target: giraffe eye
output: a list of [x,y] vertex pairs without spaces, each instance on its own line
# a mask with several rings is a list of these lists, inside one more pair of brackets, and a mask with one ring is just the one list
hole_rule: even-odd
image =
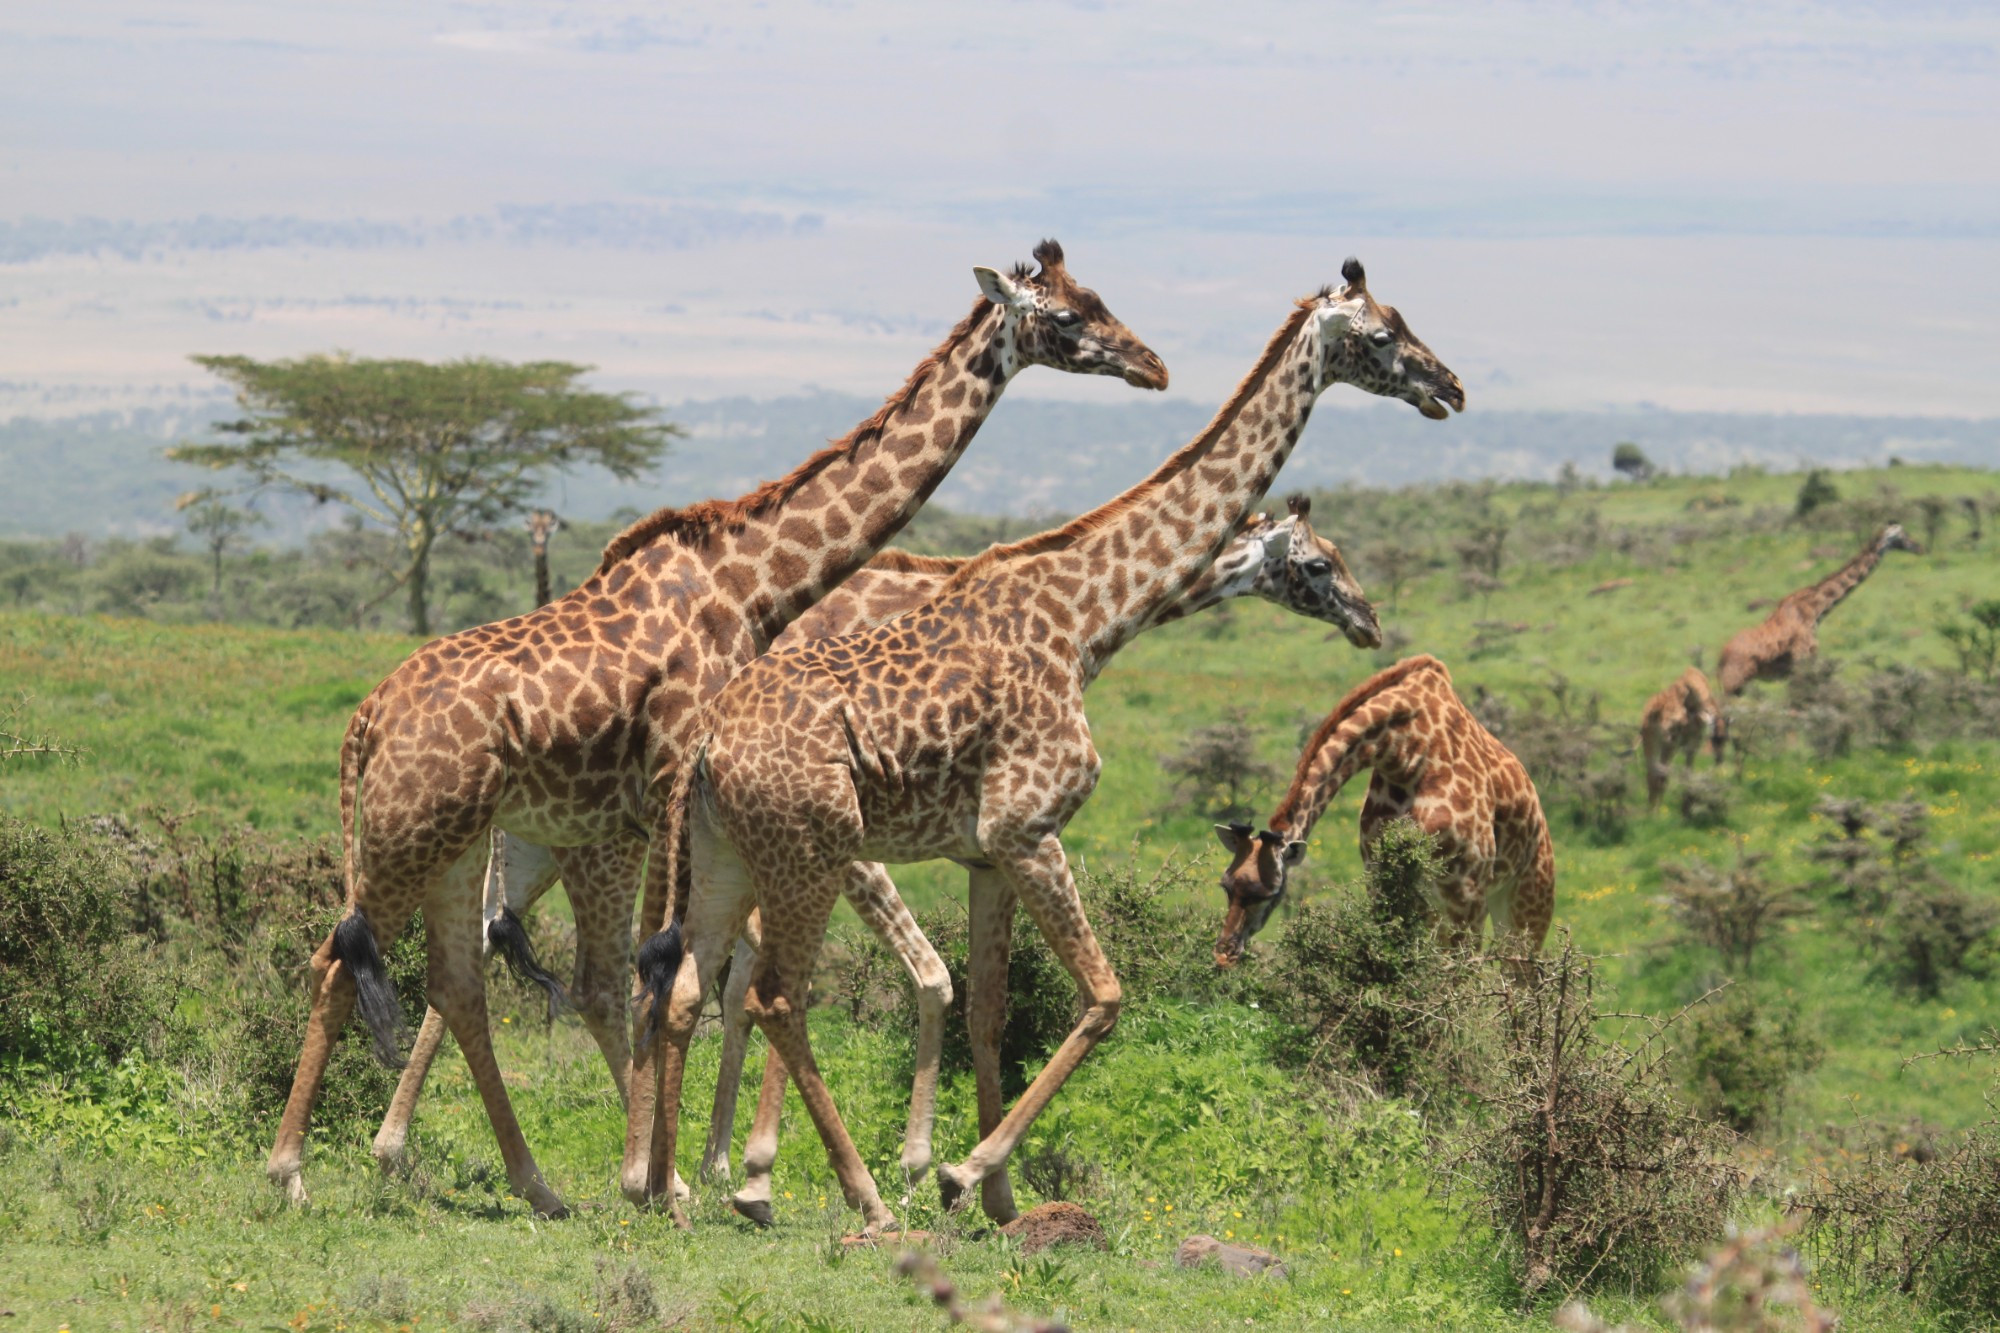
[[1318,577],[1330,573],[1332,566],[1331,562],[1324,558],[1316,558],[1306,563],[1304,567],[1308,575]]
[[1073,310],[1065,308],[1060,308],[1053,311],[1051,317],[1057,326],[1067,331],[1075,330],[1082,323],[1081,316]]
[[1393,341],[1393,334],[1386,328],[1374,330],[1370,337],[1371,342],[1378,348],[1387,348]]

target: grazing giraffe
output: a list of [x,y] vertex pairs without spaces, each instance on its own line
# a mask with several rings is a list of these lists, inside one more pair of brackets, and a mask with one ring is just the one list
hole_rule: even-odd
[[1653,696],[1643,710],[1640,734],[1646,777],[1649,809],[1658,805],[1667,787],[1673,757],[1679,752],[1690,770],[1703,738],[1708,738],[1716,764],[1722,762],[1726,737],[1726,720],[1705,676],[1697,667],[1689,666],[1678,679]]
[[1824,579],[1787,595],[1762,623],[1738,632],[1724,646],[1718,659],[1718,684],[1726,698],[1737,696],[1754,680],[1788,679],[1797,665],[1817,653],[1817,624],[1870,574],[1888,551],[1901,550],[1922,555],[1923,548],[1897,523],[1884,526],[1848,563]]
[[1344,785],[1363,768],[1373,770],[1360,821],[1362,855],[1367,861],[1386,823],[1406,817],[1439,840],[1443,875],[1426,889],[1438,914],[1440,935],[1448,941],[1476,940],[1487,914],[1493,918],[1496,942],[1513,935],[1538,950],[1552,921],[1555,871],[1551,840],[1535,787],[1518,759],[1484,728],[1458,698],[1443,662],[1418,654],[1377,673],[1345,695],[1306,744],[1292,782],[1264,832],[1254,833],[1248,824],[1217,825],[1215,831],[1233,858],[1221,881],[1229,903],[1215,955],[1218,966],[1231,966],[1282,899],[1290,867],[1302,860],[1312,828]]
[[[1059,834],[1093,790],[1100,767],[1083,710],[1083,692],[1116,651],[1188,590],[1272,483],[1323,388],[1342,381],[1411,403],[1436,420],[1463,406],[1463,387],[1390,308],[1374,303],[1357,260],[1343,265],[1345,284],[1300,301],[1215,420],[1147,479],[1108,504],[1046,534],[991,549],[965,566],[926,605],[875,628],[770,654],[750,664],[714,698],[667,804],[670,831],[686,825],[692,872],[684,908],[641,949],[640,978],[651,999],[647,1038],[634,1049],[622,1189],[639,1200],[665,1195],[674,1156],[686,1048],[704,996],[755,905],[762,929],[746,1005],[791,1074],[827,1149],[846,1201],[874,1232],[893,1223],[812,1059],[805,1022],[807,988],[833,903],[853,874],[882,874],[878,863],[952,858],[971,868],[969,1021],[977,1049],[997,1049],[982,1034],[1001,1009],[1006,937],[1017,897],[1076,981],[1083,1003],[1080,1021],[1010,1113],[1000,1117],[998,1069],[978,1065],[981,1142],[965,1162],[936,1172],[947,1208],[998,1170],[1055,1091],[1116,1021],[1120,988],[1082,913]],[[648,865],[647,904],[664,904],[679,885],[670,860]],[[673,830],[655,843],[674,856],[681,840]]]
[[530,512],[527,524],[531,540],[535,585],[536,607],[544,606],[553,600],[548,553],[549,540],[553,533],[563,527],[560,518],[551,510],[539,508]]
[[981,298],[877,414],[785,476],[739,499],[657,511],[611,541],[595,573],[578,589],[535,613],[437,639],[419,650],[362,701],[341,749],[341,804],[348,913],[311,959],[313,1012],[267,1174],[303,1203],[300,1167],[305,1128],[333,1040],[357,1001],[383,1059],[394,1064],[398,1014],[379,956],[420,905],[427,923],[429,995],[465,1054],[502,1152],[511,1187],[539,1213],[560,1217],[564,1206],[542,1178],[517,1124],[490,1045],[480,953],[482,883],[493,825],[557,850],[580,934],[601,941],[589,954],[607,969],[578,983],[578,1008],[615,1069],[623,1065],[632,908],[641,856],[667,863],[645,834],[667,826],[654,810],[679,764],[702,703],[808,608],[889,542],[956,463],[1011,378],[1028,365],[1119,376],[1138,387],[1165,388],[1166,368],[1092,293],[1069,278],[1059,245],[1038,246],[1041,272],[976,269]]
[[[1211,568],[1153,623],[1168,623],[1238,596],[1257,596],[1305,617],[1336,625],[1359,647],[1379,646],[1381,632],[1374,611],[1333,543],[1311,529],[1308,497],[1294,496],[1282,520],[1255,513]],[[898,955],[914,981],[919,1001],[918,1062],[901,1165],[913,1179],[927,1170],[943,1018],[953,998],[948,973],[892,888],[885,900],[871,892],[887,879],[856,878],[850,902],[863,921]],[[882,552],[780,635],[773,650],[879,623],[927,602],[969,558],[916,556],[892,548]],[[519,922],[560,878],[551,851],[498,832],[488,883],[488,936],[518,973],[539,981],[547,976],[531,956],[508,949],[526,943]],[[704,1178],[727,1179],[731,1135],[750,1022],[741,1002],[755,958],[746,940],[740,944],[723,1000],[724,1045],[703,1169]],[[398,1165],[424,1075],[442,1037],[443,1022],[433,1009],[427,1016],[375,1144],[384,1166]],[[777,1119],[784,1084],[781,1061],[767,1062],[767,1093],[744,1157],[750,1178],[732,1202],[748,1217],[768,1213],[769,1173],[776,1147]]]

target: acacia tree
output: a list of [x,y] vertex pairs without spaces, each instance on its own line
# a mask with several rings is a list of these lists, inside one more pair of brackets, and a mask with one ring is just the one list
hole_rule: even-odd
[[[589,368],[561,362],[510,363],[480,358],[437,363],[324,355],[265,362],[242,356],[197,356],[191,359],[234,385],[244,417],[215,425],[231,441],[181,444],[167,451],[171,459],[247,477],[239,491],[283,490],[346,506],[364,519],[394,530],[398,552],[384,597],[404,588],[413,632],[429,634],[428,568],[434,544],[448,535],[471,533],[527,508],[549,474],[594,464],[629,482],[655,464],[679,429],[625,395],[587,391],[575,383]],[[198,503],[229,492],[212,487],[186,499]],[[359,485],[337,479],[344,470]]]

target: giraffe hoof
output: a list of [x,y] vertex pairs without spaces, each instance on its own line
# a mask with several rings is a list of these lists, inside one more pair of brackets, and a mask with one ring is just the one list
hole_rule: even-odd
[[968,1183],[962,1180],[957,1169],[950,1167],[941,1167],[936,1171],[942,1209],[948,1213],[956,1211],[966,1204]]
[[775,1215],[769,1200],[747,1199],[732,1196],[730,1201],[732,1209],[738,1214],[761,1228],[768,1228],[774,1225]]

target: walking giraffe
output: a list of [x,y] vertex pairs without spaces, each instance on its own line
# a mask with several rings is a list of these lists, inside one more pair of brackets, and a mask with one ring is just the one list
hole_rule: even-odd
[[429,947],[428,996],[460,1043],[498,1139],[511,1187],[543,1215],[561,1216],[565,1208],[540,1175],[514,1116],[490,1045],[480,953],[482,880],[493,825],[557,850],[581,938],[589,934],[602,973],[579,979],[577,1005],[615,1070],[624,1063],[631,915],[640,857],[670,860],[644,836],[667,825],[655,815],[654,783],[677,770],[700,705],[794,620],[892,539],[958,460],[1011,378],[1028,365],[1119,376],[1138,387],[1164,388],[1168,377],[1161,361],[1066,271],[1059,245],[1038,246],[1041,272],[975,269],[982,297],[878,413],[786,476],[739,499],[657,511],[612,540],[597,571],[578,589],[535,613],[437,639],[419,650],[371,693],[351,719],[341,751],[341,806],[349,910],[312,958],[312,1014],[267,1174],[303,1202],[300,1167],[305,1129],[333,1040],[358,1000],[382,1058],[394,1063],[398,1015],[379,955],[421,905]]
[[1483,727],[1458,698],[1443,662],[1419,654],[1379,672],[1344,697],[1307,743],[1287,792],[1263,833],[1243,824],[1217,825],[1217,834],[1233,858],[1221,881],[1229,903],[1215,955],[1218,966],[1232,965],[1284,896],[1289,869],[1303,859],[1312,828],[1344,785],[1363,768],[1373,770],[1361,817],[1361,848],[1366,861],[1386,824],[1405,817],[1438,839],[1444,875],[1427,888],[1446,940],[1476,939],[1490,913],[1498,943],[1512,936],[1538,950],[1553,917],[1554,861],[1547,825],[1534,785],[1518,759]]
[[1726,697],[1739,696],[1752,680],[1781,680],[1789,677],[1797,665],[1817,653],[1817,624],[1870,574],[1889,550],[1901,550],[1921,555],[1923,548],[1897,523],[1884,526],[1847,564],[1822,580],[1787,595],[1762,623],[1738,632],[1724,646],[1718,659],[1718,684]]
[[[1262,598],[1301,616],[1335,625],[1358,646],[1379,646],[1380,630],[1374,611],[1333,543],[1311,529],[1307,497],[1296,496],[1281,520],[1254,514],[1211,568],[1153,623],[1164,624],[1242,595]],[[867,892],[849,895],[857,914],[901,960],[915,984],[919,1010],[916,1071],[901,1166],[912,1179],[928,1170],[943,1019],[953,997],[948,973],[893,890],[882,900]],[[927,601],[969,558],[915,556],[893,549],[883,551],[779,636],[773,650],[879,623]],[[528,953],[520,921],[560,878],[552,853],[546,849],[498,833],[488,888],[488,936],[520,974],[539,981],[548,976]],[[741,1003],[755,957],[745,934],[723,1000],[724,1044],[702,1173],[708,1179],[728,1178],[730,1142],[750,1023]],[[744,1158],[749,1180],[731,1201],[745,1216],[768,1221],[770,1179],[784,1079],[782,1062],[772,1058],[766,1064],[766,1089]],[[424,1075],[442,1037],[443,1023],[433,1009],[426,1018],[375,1144],[384,1167],[398,1166]],[[861,879],[848,886],[872,891],[887,880]],[[578,971],[588,972],[579,950]]]
[[[1463,388],[1390,308],[1374,303],[1357,260],[1342,267],[1347,285],[1301,300],[1213,422],[1142,484],[1059,529],[989,551],[960,569],[929,603],[883,626],[765,656],[751,664],[714,698],[668,805],[671,827],[686,823],[693,872],[685,910],[641,951],[641,974],[659,1036],[635,1049],[622,1186],[631,1197],[664,1195],[674,1159],[685,1054],[703,995],[756,905],[762,934],[745,1004],[792,1075],[827,1148],[845,1198],[873,1232],[894,1223],[812,1060],[805,1022],[806,989],[833,903],[853,875],[887,878],[877,862],[954,858],[971,870],[969,1022],[979,1049],[998,1049],[982,1035],[999,1012],[1009,924],[1017,896],[1077,984],[1084,1004],[1078,1024],[1010,1112],[1000,1116],[998,1070],[982,1059],[977,1069],[982,1140],[963,1164],[938,1168],[941,1195],[948,1208],[996,1172],[1069,1073],[1116,1021],[1120,988],[1082,913],[1059,834],[1092,791],[1100,768],[1082,708],[1084,690],[1119,648],[1186,593],[1272,482],[1323,389],[1339,381],[1410,402],[1435,420],[1463,406]],[[666,862],[648,868],[648,903],[677,887]]]

